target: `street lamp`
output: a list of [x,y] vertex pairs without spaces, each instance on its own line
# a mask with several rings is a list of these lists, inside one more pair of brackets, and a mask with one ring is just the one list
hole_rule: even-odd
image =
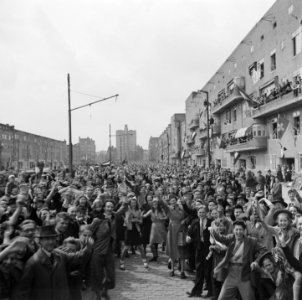
[[68,110],[69,130],[69,167],[71,179],[73,176],[73,157],[72,138],[72,133],[71,116],[71,112],[79,109],[93,105],[97,103],[101,102],[114,98],[116,99],[119,95],[118,94],[108,97],[89,103],[75,108],[71,109],[70,88],[70,76],[68,73],[67,77],[68,89]]
[[209,169],[210,169],[211,161],[210,144],[210,130],[209,113],[209,104],[210,106],[209,99],[209,95],[208,91],[200,90],[196,92],[200,94],[203,93],[206,95],[206,100],[204,102],[204,106],[206,107],[207,119],[207,147],[208,165]]

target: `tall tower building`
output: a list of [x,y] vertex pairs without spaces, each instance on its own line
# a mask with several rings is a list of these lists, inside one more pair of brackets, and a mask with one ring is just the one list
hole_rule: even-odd
[[128,130],[128,126],[126,124],[124,130],[117,130],[116,133],[116,140],[117,156],[117,160],[121,161],[121,162],[125,160],[127,161],[131,161],[135,160],[137,146],[136,135],[136,131],[134,130]]

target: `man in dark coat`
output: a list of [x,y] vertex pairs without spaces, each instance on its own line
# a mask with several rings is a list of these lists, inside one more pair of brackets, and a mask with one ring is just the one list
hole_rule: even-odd
[[24,299],[37,300],[66,300],[70,299],[70,296],[68,284],[68,270],[72,267],[80,266],[85,259],[91,253],[93,242],[92,238],[85,239],[84,243],[85,247],[79,252],[72,254],[65,253],[55,249],[57,244],[57,233],[53,226],[42,226],[38,236],[39,238],[40,248],[27,262],[24,270],[23,275],[17,288],[16,293],[12,299],[16,299],[20,300]]
[[211,220],[207,218],[207,208],[203,205],[197,210],[198,219],[194,220],[191,225],[188,232],[187,241],[188,243],[193,242],[195,250],[195,259],[196,271],[195,284],[191,292],[187,293],[189,297],[200,297],[202,293],[203,287],[204,282],[206,281],[208,286],[208,296],[212,296],[211,271],[211,267],[212,261],[207,259],[209,253],[210,241],[210,233],[208,229],[211,225]]

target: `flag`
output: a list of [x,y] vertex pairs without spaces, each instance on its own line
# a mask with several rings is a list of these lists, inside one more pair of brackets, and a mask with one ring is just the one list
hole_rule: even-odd
[[240,156],[240,153],[236,152],[234,154],[234,165],[235,165]]
[[252,106],[258,106],[259,104],[258,102],[253,99],[244,91],[237,85],[234,86],[238,89],[238,91],[239,95]]
[[285,147],[280,143],[281,149],[281,153],[280,154],[281,158],[284,158],[285,156],[285,151],[288,149]]
[[280,141],[281,140],[288,127],[289,123],[289,121],[288,120],[284,118],[279,115],[278,114],[277,123],[277,137]]
[[224,140],[223,140],[218,137],[217,137],[216,141],[219,149],[220,148],[225,149],[226,148],[226,144]]

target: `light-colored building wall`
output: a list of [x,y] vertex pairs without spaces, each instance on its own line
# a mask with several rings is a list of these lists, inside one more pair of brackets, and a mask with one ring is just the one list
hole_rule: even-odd
[[171,154],[171,163],[175,164],[179,164],[181,163],[183,147],[182,149],[182,140],[184,136],[182,136],[181,125],[181,123],[185,121],[185,115],[184,113],[180,113],[178,114],[174,114],[171,118],[171,148],[170,146]]
[[[213,162],[235,170],[241,167],[253,170],[259,169],[264,170],[270,169],[276,171],[278,165],[293,165],[296,172],[302,170],[302,152],[301,123],[300,116],[302,108],[302,98],[301,93],[295,96],[293,92],[265,100],[264,94],[268,95],[275,89],[279,89],[287,80],[291,82],[295,80],[297,75],[302,75],[302,26],[299,18],[302,14],[302,1],[278,0],[244,38],[220,67],[202,89],[209,91],[209,98],[212,105],[211,110],[215,119],[220,125],[221,135],[212,138],[212,154]],[[273,132],[279,116],[288,120],[290,128],[298,126],[299,130],[294,133],[293,129],[287,130],[281,140],[273,136]],[[251,133],[248,142],[243,142],[238,138],[234,138],[239,129],[250,128]],[[217,137],[229,142],[226,149],[219,148]],[[257,102],[246,101],[244,96],[238,90],[234,83],[238,85],[248,96]],[[287,148],[282,158],[280,143]],[[219,96],[226,94],[225,99]]]

